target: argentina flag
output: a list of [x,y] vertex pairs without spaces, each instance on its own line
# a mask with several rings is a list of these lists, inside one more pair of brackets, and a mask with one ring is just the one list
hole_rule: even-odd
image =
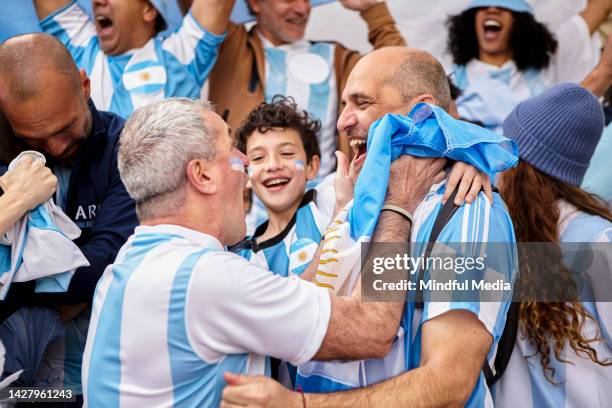
[[369,241],[377,223],[387,189],[391,163],[404,153],[418,157],[443,157],[467,163],[488,174],[496,174],[516,165],[518,161],[518,147],[512,140],[471,123],[454,119],[440,107],[419,103],[408,116],[388,114],[377,121],[370,127],[367,144],[367,154],[365,162],[355,185],[354,198],[332,223],[324,237],[324,247],[316,280],[316,284],[336,290],[344,286],[349,294],[359,271],[359,263],[361,259],[361,243]]
[[[12,282],[23,282],[36,280],[35,292],[66,292],[76,269],[83,266],[90,266],[88,261],[77,246],[72,241],[80,236],[81,231],[50,199],[29,212],[0,237],[0,300],[4,300]],[[9,172],[24,155],[35,155],[45,160],[43,156],[36,152],[23,152],[9,164]]]

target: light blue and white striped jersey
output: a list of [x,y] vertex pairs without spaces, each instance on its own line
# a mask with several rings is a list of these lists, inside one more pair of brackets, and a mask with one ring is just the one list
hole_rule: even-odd
[[121,249],[115,262],[106,269],[96,289],[83,363],[83,386],[85,405],[92,407],[124,406],[131,407],[172,406],[218,406],[224,385],[223,373],[227,371],[254,374],[264,374],[268,365],[266,356],[272,356],[299,364],[311,359],[319,348],[327,330],[331,309],[329,292],[297,278],[282,278],[252,264],[240,256],[226,251],[218,240],[209,235],[175,225],[137,226],[135,233]]
[[50,15],[40,22],[41,27],[45,32],[58,38],[68,49],[79,68],[85,69],[91,80],[91,97],[98,109],[113,112],[125,118],[129,117],[135,109],[171,97],[182,97],[199,98],[202,87],[217,58],[219,46],[225,37],[212,34],[204,30],[190,12],[184,19],[181,26],[166,39],[158,35],[147,42],[142,48],[129,51],[124,54],[116,56],[105,55],[100,46],[95,26],[77,3],[73,2]]
[[[428,321],[451,310],[467,310],[475,314],[494,339],[487,357],[491,364],[494,360],[497,343],[503,331],[510,301],[495,302],[457,301],[444,302],[428,300],[428,290],[424,290],[424,310],[416,309],[414,301],[407,302],[396,339],[389,354],[384,359],[349,362],[309,362],[299,367],[297,382],[305,391],[316,392],[328,392],[367,386],[419,367],[420,362],[422,326]],[[518,267],[514,246],[515,238],[512,224],[506,208],[498,194],[494,194],[494,203],[490,203],[482,191],[472,204],[463,204],[452,217],[441,232],[431,255],[435,255],[437,246],[446,243],[474,243],[474,249],[482,252],[487,260],[486,280],[494,282],[497,278],[513,284]],[[411,241],[423,245],[412,245],[412,257],[416,258],[423,253],[437,215],[442,206],[441,201],[446,186],[446,182],[433,186],[414,214],[414,224],[411,231]],[[482,372],[466,406],[473,407],[493,406],[492,399]],[[509,243],[508,250],[501,257],[498,250],[495,256],[491,256],[487,243]],[[340,258],[342,254],[337,253],[333,257]],[[344,237],[334,240],[336,241],[348,238]],[[426,273],[425,280],[429,279]]]
[[318,138],[321,154],[321,164],[318,176],[318,181],[335,170],[336,130],[336,123],[338,118],[337,105],[337,81],[334,68],[334,56],[335,44],[320,42],[315,43],[303,40],[288,44],[276,46],[260,35],[264,46],[265,62],[265,86],[264,93],[266,102],[270,102],[274,96],[279,94],[293,97],[299,108],[306,111],[316,119],[320,120],[322,125]]
[[[518,334],[511,357],[504,374],[495,386],[494,395],[495,405],[499,407],[514,407],[518,406],[526,408],[547,407],[608,407],[612,398],[612,366],[603,367],[593,362],[585,356],[578,355],[566,344],[560,356],[570,363],[559,362],[552,353],[550,357],[550,366],[555,369],[554,379],[557,385],[550,383],[546,378],[540,362],[540,355],[532,344]],[[609,293],[600,293],[608,288],[612,279],[612,251],[594,250],[592,255],[599,259],[594,259],[589,270],[583,272],[589,277],[582,282],[588,284],[585,290],[590,291],[589,298],[603,301],[581,302],[586,310],[595,320],[587,319],[581,329],[582,334],[587,338],[599,337],[601,339],[589,344],[597,351],[600,361],[612,360],[612,305],[609,301]],[[600,217],[584,213],[565,202],[560,202],[559,234],[561,243],[573,242],[588,243],[612,243],[612,223]]]
[[268,225],[267,221],[260,225],[253,236],[246,239],[234,247],[232,251],[237,253],[254,263],[278,275],[285,277],[294,275],[299,276],[307,267],[314,255],[325,230],[331,221],[332,213],[322,213],[317,206],[317,190],[309,190],[304,196],[299,208],[283,231],[276,236],[262,242],[258,243],[256,239],[264,233]]
[[602,198],[612,206],[612,167],[609,162],[612,152],[612,125],[608,124],[604,130],[590,162],[582,183],[581,188]]
[[[482,121],[489,129],[500,129],[501,122],[519,102],[536,95],[556,84],[564,82],[580,83],[590,72],[599,60],[601,42],[597,33],[591,36],[585,20],[580,15],[576,15],[556,29],[555,34],[558,44],[558,49],[551,59],[549,67],[542,70],[531,69],[519,72],[514,61],[510,60],[498,67],[473,58],[467,65],[455,65],[452,69],[452,80],[469,97],[457,99],[458,112],[466,119]],[[491,86],[479,86],[479,81],[498,81],[498,86],[495,92],[486,92]],[[473,96],[480,94],[483,101]]]

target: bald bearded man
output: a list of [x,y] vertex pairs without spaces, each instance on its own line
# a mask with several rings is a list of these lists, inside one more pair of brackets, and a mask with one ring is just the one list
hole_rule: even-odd
[[[90,82],[84,70],[79,71],[66,48],[57,39],[45,34],[27,34],[9,39],[0,46],[0,110],[6,118],[14,135],[6,135],[9,144],[22,144],[45,155],[48,164],[59,181],[54,201],[81,230],[81,235],[75,242],[91,265],[77,269],[66,293],[35,294],[33,282],[12,285],[7,302],[0,305],[4,315],[19,309],[0,326],[0,337],[9,351],[4,371],[10,373],[23,368],[22,385],[42,384],[72,387],[79,394],[81,357],[88,323],[87,306],[91,301],[95,287],[105,267],[112,262],[137,223],[134,203],[125,190],[117,168],[117,152],[119,136],[125,122],[119,117],[110,113],[98,111],[90,99]],[[32,329],[34,320],[33,307],[52,307],[50,327],[46,325],[48,332]],[[65,329],[66,335],[57,337],[45,354],[51,368],[44,375],[40,370],[42,356],[53,333],[63,333]],[[0,167],[0,175],[6,171],[6,167]],[[41,341],[33,333],[47,340]]]

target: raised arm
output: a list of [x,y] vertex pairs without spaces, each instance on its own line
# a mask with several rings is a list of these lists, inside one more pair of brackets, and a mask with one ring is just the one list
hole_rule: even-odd
[[597,96],[600,97],[604,96],[607,90],[612,84],[612,38],[609,36],[606,42],[598,64],[581,83],[580,85],[589,90]]
[[33,0],[34,5],[38,16],[39,20],[42,20],[59,9],[69,4],[72,0]]
[[[230,15],[234,6],[235,0],[192,0],[190,11],[203,28],[212,33],[219,35],[224,33],[227,27]],[[185,7],[186,1],[182,1],[181,7]]]
[[406,42],[397,28],[389,10],[385,2],[380,0],[340,0],[344,7],[350,10],[359,11],[361,16],[368,26],[368,39],[375,50],[386,46],[405,46]]
[[587,6],[580,14],[587,24],[590,32],[592,34],[597,31],[602,23],[605,22],[609,15],[612,10],[612,0],[588,0]]
[[[390,350],[397,332],[405,302],[360,302],[357,298],[333,296],[330,321],[326,335],[320,348],[314,358],[315,360],[381,358],[385,356]],[[432,185],[444,179],[443,167],[446,160],[429,158],[417,159],[410,156],[402,156],[392,164],[385,204],[391,204],[413,213],[416,208]],[[404,216],[394,212],[382,211],[378,221],[364,265],[370,264],[369,260],[378,257],[389,257],[394,250],[387,245],[375,245],[379,243],[409,243],[411,224]],[[362,276],[371,272],[362,270]],[[378,334],[372,338],[372,333]]]

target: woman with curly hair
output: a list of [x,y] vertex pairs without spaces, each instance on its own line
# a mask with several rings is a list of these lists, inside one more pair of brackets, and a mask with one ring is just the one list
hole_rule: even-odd
[[[602,132],[604,121],[603,111],[596,97],[587,90],[575,84],[561,84],[519,104],[504,123],[504,133],[519,145],[520,159],[518,166],[502,174],[498,186],[512,218],[518,242],[550,243],[546,258],[534,258],[531,250],[520,258],[520,272],[516,288],[520,300],[517,336],[507,369],[495,387],[495,402],[498,407],[534,407],[599,406],[608,405],[612,398],[612,303],[606,303],[612,295],[612,252],[608,243],[612,242],[612,213],[606,204],[579,187]],[[606,246],[603,250],[597,247],[587,252],[592,258],[588,267],[581,271],[580,286],[570,272],[571,242]],[[577,273],[574,263],[572,272]]]
[[594,67],[599,57],[600,41],[594,33],[605,20],[612,9],[611,0],[589,0],[585,10],[564,23],[553,33],[546,26],[535,19],[531,5],[525,0],[473,0],[465,11],[448,19],[447,23],[449,34],[447,46],[453,60],[453,80],[463,92],[463,96],[458,102],[460,113],[468,119],[482,121],[487,127],[498,130],[509,112],[521,101],[538,94],[555,84],[566,82],[580,83]]

